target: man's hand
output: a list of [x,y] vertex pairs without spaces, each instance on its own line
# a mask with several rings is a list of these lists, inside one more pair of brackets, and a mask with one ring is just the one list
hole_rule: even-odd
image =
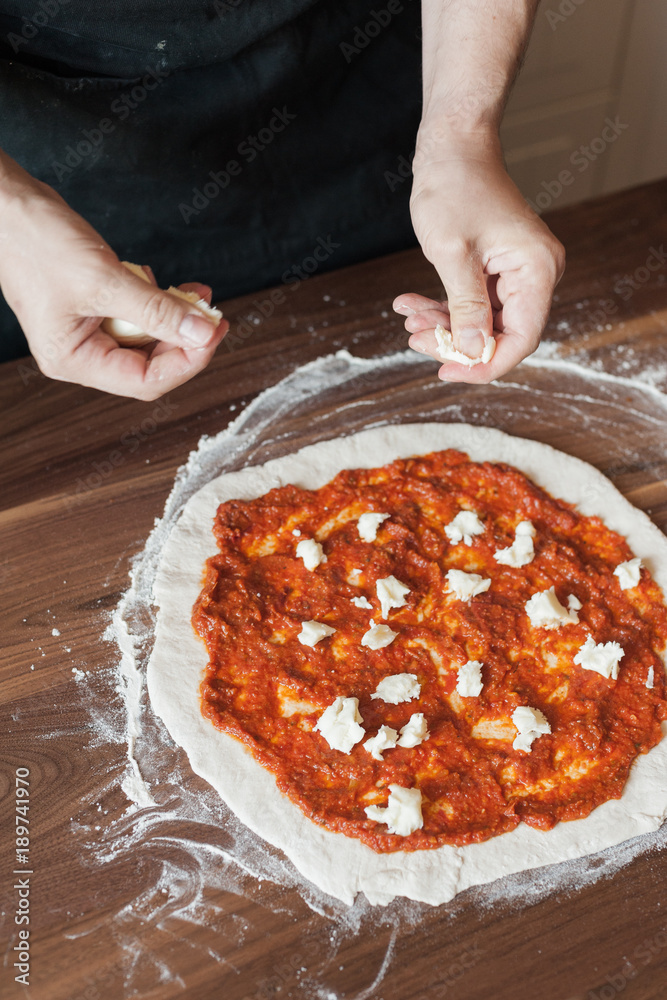
[[537,347],[550,307],[553,290],[564,269],[564,248],[530,209],[504,169],[498,131],[507,97],[527,44],[538,0],[422,0],[423,76],[424,93],[423,112],[413,165],[414,179],[411,207],[414,227],[425,254],[438,271],[447,295],[447,304],[412,294],[401,294],[394,302],[395,310],[405,316],[411,346],[438,359],[434,329],[439,324],[451,331],[455,349],[470,358],[479,358],[486,338],[494,334],[497,348],[491,361],[471,367],[452,361],[441,366],[441,379],[485,383],[507,372]]
[[429,143],[422,134],[422,148],[418,145],[414,166],[414,182],[411,206],[414,229],[425,254],[436,269],[447,293],[447,302],[437,302],[416,294],[402,294],[394,301],[394,309],[406,317],[405,328],[411,333],[410,346],[439,360],[434,332],[437,323],[451,331],[456,349],[472,359],[480,357],[484,344],[484,335],[496,337],[496,350],[491,362],[470,367],[452,361],[442,365],[438,374],[446,381],[488,382],[507,372],[536,349],[549,312],[553,291],[564,270],[564,248],[528,205],[506,173],[497,136],[490,132],[472,135],[447,135]]
[[[224,319],[216,329],[196,307],[157,288],[149,268],[145,271],[151,278],[150,285],[128,271],[98,233],[51,188],[29,176],[7,157],[2,158],[0,177],[0,288],[19,321],[39,367],[50,377],[145,400],[155,399],[191,378],[206,366],[229,327]],[[135,324],[156,338],[157,343],[141,348],[122,347],[99,327],[105,316],[119,318]],[[210,302],[211,290],[202,284],[181,285]]]

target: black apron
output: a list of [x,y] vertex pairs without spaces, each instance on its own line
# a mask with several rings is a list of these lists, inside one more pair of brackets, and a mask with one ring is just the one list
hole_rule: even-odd
[[[37,178],[51,185],[100,232],[122,259],[151,264],[161,286],[195,280],[210,284],[216,301],[414,245],[408,207],[410,183],[405,167],[413,148],[421,107],[421,72],[418,0],[394,0],[386,6],[362,0],[223,0],[116,0],[109,5],[70,0],[0,0],[0,147]],[[5,359],[28,350],[13,313],[0,298],[0,335]]]

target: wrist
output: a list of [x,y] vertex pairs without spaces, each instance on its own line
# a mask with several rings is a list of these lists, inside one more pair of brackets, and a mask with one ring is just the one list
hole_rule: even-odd
[[423,116],[417,135],[413,168],[453,158],[497,160],[502,166],[503,156],[497,126],[489,123],[478,123],[472,124],[453,118],[449,115],[435,115],[431,114]]

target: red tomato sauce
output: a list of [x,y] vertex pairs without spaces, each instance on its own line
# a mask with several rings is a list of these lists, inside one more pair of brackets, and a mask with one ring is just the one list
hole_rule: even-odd
[[[634,555],[623,537],[541,489],[510,465],[471,462],[464,453],[447,450],[369,470],[343,471],[323,488],[311,491],[288,485],[249,501],[227,501],[219,507],[213,528],[219,552],[207,561],[205,584],[193,611],[192,624],[206,645],[210,661],[201,688],[202,712],[216,727],[242,741],[255,758],[275,775],[277,785],[314,823],[359,839],[377,852],[423,849],[483,841],[523,823],[546,831],[560,821],[584,817],[605,800],[620,797],[634,758],[660,742],[660,720],[667,718],[663,651],[667,637],[667,612],[661,591],[643,567],[638,587],[623,591],[612,570]],[[367,736],[347,754],[332,749],[314,725],[336,696],[357,697]],[[423,828],[402,838],[366,816],[365,806],[386,804],[391,783],[422,790]],[[551,630],[532,627],[524,607],[529,597],[552,586],[564,607],[571,593],[580,600],[579,622]],[[431,736],[416,747],[386,749],[382,762],[374,759],[362,744],[385,724],[399,731],[414,712],[424,713]],[[625,652],[615,682],[572,662],[589,635],[598,643],[618,642]],[[530,753],[514,750],[512,712],[521,704],[542,710],[552,730],[534,741]],[[517,522],[529,519],[536,529],[534,560],[520,569],[500,565],[492,554],[513,544]],[[400,672],[415,673],[422,688],[418,698],[394,706],[371,697],[381,679]],[[464,603],[448,590],[446,572],[454,567],[492,579],[490,590]],[[485,526],[484,533],[453,546],[443,530],[463,508],[475,511]],[[392,574],[410,589],[405,605],[381,617],[375,582]],[[457,669],[469,659],[483,662],[480,696],[462,698],[456,693]],[[390,645],[377,651],[360,646],[370,619],[388,624],[398,635]],[[321,542],[327,559],[311,572],[295,554],[298,542],[309,537]],[[309,649],[296,639],[306,619],[334,626],[336,633]],[[370,544],[358,537],[357,520],[365,512],[390,513]],[[357,608],[350,599],[364,595],[374,609]],[[646,686],[649,668],[653,668],[653,689]]]

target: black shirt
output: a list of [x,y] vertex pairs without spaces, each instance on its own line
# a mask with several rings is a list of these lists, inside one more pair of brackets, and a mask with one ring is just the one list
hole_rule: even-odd
[[[356,0],[214,0],[202,4],[180,0],[118,0],[111,6],[59,0],[0,2],[0,146],[36,177],[50,184],[104,236],[121,258],[152,265],[160,286],[198,279],[212,286],[215,300],[286,281],[306,261],[316,260],[319,272],[406,247],[414,242],[408,208],[410,182],[396,171],[412,153],[421,107],[419,6],[416,0],[391,0],[385,5]],[[0,326],[7,358],[26,351],[12,312],[0,302]]]

